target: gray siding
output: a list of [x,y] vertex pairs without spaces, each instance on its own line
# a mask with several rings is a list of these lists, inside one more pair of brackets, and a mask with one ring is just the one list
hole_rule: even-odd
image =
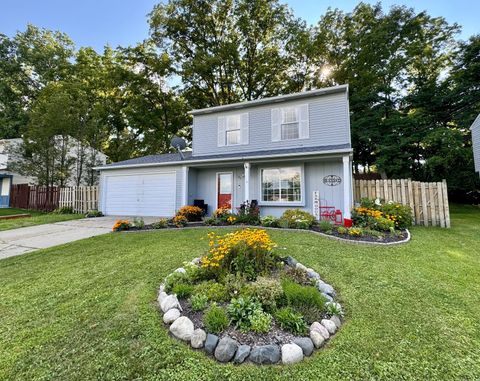
[[[193,156],[201,156],[214,154],[247,152],[286,148],[324,146],[351,143],[350,138],[348,96],[345,92],[325,95],[299,100],[246,108],[241,110],[194,116],[193,129]],[[303,139],[272,142],[271,131],[271,112],[272,108],[305,104],[309,104],[309,139]],[[218,116],[249,112],[249,144],[217,147]]]
[[475,165],[475,171],[480,173],[480,114],[476,119],[472,125],[471,129],[472,137],[472,142],[473,150]]

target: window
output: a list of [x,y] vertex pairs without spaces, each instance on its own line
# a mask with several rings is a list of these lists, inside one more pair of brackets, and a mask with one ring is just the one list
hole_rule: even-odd
[[299,120],[298,109],[295,107],[287,107],[282,109],[282,113],[281,136],[281,140],[285,140],[298,139],[300,134],[299,131]]
[[226,139],[227,145],[235,145],[240,144],[240,115],[232,115],[227,117],[226,135]]
[[240,144],[240,130],[228,130],[226,131],[227,145],[235,145]]
[[218,146],[230,146],[244,144],[248,144],[248,113],[232,115],[218,118]]
[[297,203],[302,202],[302,172],[301,167],[286,167],[284,168],[275,168],[263,169],[261,172],[261,185],[262,201],[272,203]]

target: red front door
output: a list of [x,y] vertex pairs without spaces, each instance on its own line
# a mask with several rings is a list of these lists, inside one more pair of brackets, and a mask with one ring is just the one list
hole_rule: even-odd
[[233,173],[217,173],[217,208],[225,208],[232,209],[233,179]]

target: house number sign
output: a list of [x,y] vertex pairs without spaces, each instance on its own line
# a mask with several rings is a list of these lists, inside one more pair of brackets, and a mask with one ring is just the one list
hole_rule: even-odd
[[328,186],[336,186],[340,184],[341,184],[342,180],[339,176],[335,175],[328,175],[323,178],[323,183]]

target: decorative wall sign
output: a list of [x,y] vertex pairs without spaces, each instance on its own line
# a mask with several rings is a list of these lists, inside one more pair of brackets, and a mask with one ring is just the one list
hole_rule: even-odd
[[341,184],[342,180],[338,175],[328,175],[323,178],[323,183],[328,186],[336,186]]
[[316,220],[320,220],[320,196],[319,191],[314,191],[313,194],[313,214]]

